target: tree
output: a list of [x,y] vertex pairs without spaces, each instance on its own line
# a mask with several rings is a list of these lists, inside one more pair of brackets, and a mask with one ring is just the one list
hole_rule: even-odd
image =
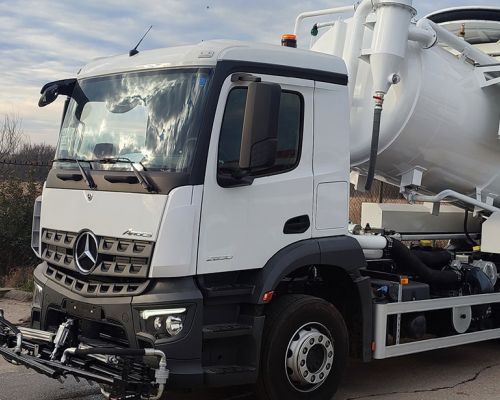
[[27,141],[23,133],[21,119],[16,115],[5,115],[2,123],[0,120],[0,228],[0,280],[6,272],[17,267],[32,266],[36,264],[36,258],[31,250],[31,227],[33,215],[33,205],[42,188],[41,183],[45,178],[49,169],[48,165],[54,156],[55,147],[44,144],[32,144]]
[[0,242],[1,246],[0,253],[0,279],[9,270],[16,267],[36,265],[36,258],[34,254],[31,250],[31,229],[33,214],[33,208],[34,202],[39,193],[40,187],[34,182],[23,182],[17,179],[10,179],[0,183],[0,225],[2,228],[0,231]]
[[22,121],[20,117],[16,114],[5,114],[2,122],[0,126],[0,160],[15,153],[19,150],[24,140],[24,134],[22,128]]
[[20,179],[24,182],[36,181],[41,182],[45,180],[49,169],[50,162],[53,158],[55,153],[55,148],[47,144],[33,144],[29,142],[23,132],[21,118],[16,114],[5,114],[3,117],[3,122],[0,122],[0,182],[6,180],[16,178]]
[[50,166],[51,162],[54,158],[55,153],[55,149],[53,146],[43,143],[40,144],[24,143],[15,154],[10,157],[25,165],[16,165],[11,174],[25,181],[34,181],[42,182],[46,179]]

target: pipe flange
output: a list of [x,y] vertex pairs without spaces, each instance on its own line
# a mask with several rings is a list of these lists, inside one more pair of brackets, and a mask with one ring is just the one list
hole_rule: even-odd
[[372,2],[373,6],[375,10],[383,6],[392,6],[401,7],[407,10],[411,13],[412,18],[416,16],[417,15],[417,11],[412,5],[412,1],[410,0],[402,0],[398,1],[390,0],[385,1],[383,0],[379,0],[381,1]]

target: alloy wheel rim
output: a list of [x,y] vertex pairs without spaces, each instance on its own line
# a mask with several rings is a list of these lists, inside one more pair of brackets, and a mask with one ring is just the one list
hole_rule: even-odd
[[289,382],[297,391],[304,392],[310,392],[315,390],[323,384],[331,373],[335,352],[332,337],[328,329],[322,324],[316,322],[312,322],[303,325],[293,334],[288,344],[285,355],[285,372]]

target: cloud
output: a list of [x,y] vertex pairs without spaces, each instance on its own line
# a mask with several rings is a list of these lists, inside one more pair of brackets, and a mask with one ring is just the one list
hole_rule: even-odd
[[[154,27],[141,47],[143,49],[163,47],[199,42],[203,40],[223,38],[279,43],[281,33],[292,32],[296,15],[303,11],[339,6],[350,2],[338,0],[307,0],[292,2],[288,0],[255,0],[251,2],[240,0],[151,0],[144,2],[125,0],[89,0],[84,2],[39,0],[0,0],[0,114],[14,111],[22,116],[25,132],[36,142],[56,143],[62,100],[53,106],[40,109],[36,106],[40,87],[48,81],[74,76],[80,67],[96,57],[126,52],[135,45],[150,24]],[[420,16],[436,9],[467,4],[466,0],[419,0],[417,5]],[[496,5],[499,0],[483,0],[483,5]],[[313,20],[309,20],[302,30],[305,35],[309,29]]]

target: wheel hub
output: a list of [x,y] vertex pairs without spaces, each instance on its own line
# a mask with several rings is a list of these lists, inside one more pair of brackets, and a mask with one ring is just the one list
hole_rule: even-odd
[[322,384],[327,378],[331,371],[334,357],[334,347],[329,332],[323,325],[316,323],[311,323],[303,326],[296,331],[289,343],[285,360],[287,375],[290,382],[298,391],[310,391],[314,390]]

